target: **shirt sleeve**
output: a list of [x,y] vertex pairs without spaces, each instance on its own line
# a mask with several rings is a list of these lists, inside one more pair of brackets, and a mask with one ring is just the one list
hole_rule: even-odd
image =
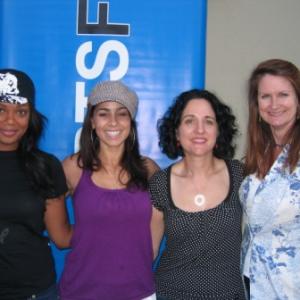
[[68,188],[66,183],[66,179],[62,166],[61,162],[54,156],[53,155],[49,155],[49,163],[51,172],[51,176],[53,181],[54,189],[54,193],[49,194],[47,198],[54,198],[60,196],[64,194],[68,191]]
[[167,189],[167,184],[166,175],[164,170],[163,170],[154,174],[150,180],[149,184],[149,188],[152,204],[153,206],[159,210],[164,210],[166,205]]

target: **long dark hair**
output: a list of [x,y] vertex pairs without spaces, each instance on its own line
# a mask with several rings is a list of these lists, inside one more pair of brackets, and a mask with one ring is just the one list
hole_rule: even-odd
[[258,89],[259,83],[263,76],[267,74],[284,77],[290,82],[298,98],[298,115],[295,123],[293,127],[286,137],[286,142],[289,141],[290,145],[286,166],[289,166],[291,171],[294,170],[300,157],[300,127],[299,110],[300,88],[300,73],[298,68],[290,62],[279,59],[271,59],[262,62],[254,69],[250,77],[249,82],[248,98],[249,112],[247,147],[245,162],[245,169],[246,175],[256,173],[261,178],[265,176],[272,165],[274,161],[273,152],[274,139],[269,125],[260,119],[258,108]]
[[47,119],[39,112],[35,109],[35,87],[31,78],[25,73],[19,70],[6,68],[0,70],[0,74],[9,74],[13,76],[17,79],[17,90],[14,86],[14,82],[10,83],[13,90],[8,93],[17,91],[17,95],[26,98],[29,106],[29,114],[28,127],[25,133],[19,142],[17,150],[17,157],[20,166],[27,178],[28,178],[32,188],[45,199],[55,196],[54,184],[53,181],[49,161],[44,152],[40,151],[38,147],[38,142],[43,132]]
[[55,195],[53,180],[51,176],[51,172],[49,164],[46,159],[42,151],[39,150],[38,146],[38,142],[42,134],[47,120],[46,117],[37,111],[32,103],[29,103],[30,109],[30,113],[28,129],[20,141],[17,151],[19,162],[22,168],[29,179],[31,185],[33,189],[37,192],[45,199],[51,197],[51,195]]
[[[148,172],[145,163],[145,161],[142,157],[139,150],[139,146],[136,122],[132,118],[131,123],[131,128],[129,136],[125,141],[125,149],[120,162],[121,169],[129,175],[129,180],[125,185],[129,188],[135,186],[144,189],[148,188]],[[101,167],[101,162],[99,158],[100,144],[95,132],[92,127],[91,120],[96,106],[89,106],[84,120],[79,143],[80,149],[78,155],[77,163],[79,167],[91,171],[98,171]]]
[[158,121],[159,145],[162,150],[169,158],[174,159],[184,155],[182,148],[177,145],[176,131],[180,125],[182,113],[190,100],[197,99],[204,99],[210,103],[215,114],[219,132],[216,143],[218,146],[213,149],[214,156],[221,159],[232,158],[235,152],[235,148],[234,139],[238,131],[235,121],[235,117],[232,113],[231,108],[223,103],[212,93],[206,90],[192,89],[193,90],[186,91],[177,96],[162,118]]

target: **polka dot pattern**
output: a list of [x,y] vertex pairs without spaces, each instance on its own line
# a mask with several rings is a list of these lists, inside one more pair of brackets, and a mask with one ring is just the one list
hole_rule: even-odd
[[245,299],[243,286],[240,271],[241,218],[242,210],[239,202],[238,191],[242,179],[243,169],[242,164],[236,160],[226,161],[230,176],[230,190],[226,199],[216,207],[205,211],[197,212],[187,212],[175,207],[170,196],[170,167],[155,174],[150,182],[150,189],[153,205],[164,213],[165,233],[167,239],[166,246],[161,258],[156,274],[157,293],[169,299],[184,300],[196,299],[205,300],[241,300]]

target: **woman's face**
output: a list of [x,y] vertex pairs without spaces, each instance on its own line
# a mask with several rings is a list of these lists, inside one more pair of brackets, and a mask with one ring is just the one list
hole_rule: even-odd
[[96,106],[91,119],[92,127],[95,131],[99,139],[102,148],[107,146],[108,147],[117,147],[124,146],[124,143],[130,133],[131,125],[131,118],[129,112],[126,107],[116,102],[112,101],[107,101],[101,103]]
[[4,103],[0,102],[0,151],[12,151],[17,149],[19,145],[20,141],[26,132],[28,128],[29,124],[30,112],[30,107],[28,103],[20,105],[21,104],[16,104]]
[[265,122],[269,124],[273,134],[278,134],[281,136],[283,136],[292,128],[296,121],[299,103],[299,100],[291,83],[284,77],[280,76],[276,76],[267,74],[262,77],[259,83],[258,88],[258,105],[259,113],[261,117]]
[[177,138],[182,148],[185,155],[202,156],[208,154],[212,154],[213,149],[215,145],[218,134],[218,125],[216,120],[216,116],[212,107],[208,101],[204,99],[191,99],[188,103],[183,111],[181,118],[180,124],[177,130]]

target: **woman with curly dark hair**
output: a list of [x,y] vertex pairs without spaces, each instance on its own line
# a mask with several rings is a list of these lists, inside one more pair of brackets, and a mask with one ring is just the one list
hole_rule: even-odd
[[49,235],[56,245],[63,248],[68,246],[72,232],[67,216],[64,199],[64,195],[67,191],[66,180],[59,160],[53,156],[40,150],[38,146],[38,141],[43,131],[45,119],[35,108],[35,89],[32,80],[23,72],[13,69],[1,69],[0,74],[0,299],[6,300],[27,299],[34,299],[53,300],[58,299],[54,263],[49,244],[49,238],[43,234],[46,228]]
[[158,253],[159,244],[164,233],[166,237],[166,246],[160,259],[156,274],[156,280],[158,299],[164,300],[179,299],[209,299],[222,300],[245,299],[240,270],[241,220],[242,213],[238,196],[238,190],[242,180],[243,166],[239,161],[232,159],[235,149],[233,142],[237,131],[235,120],[230,108],[224,104],[210,91],[194,89],[180,94],[158,123],[159,144],[163,152],[171,159],[182,158],[169,167],[155,174],[150,181],[150,188],[153,204],[152,228],[154,253]]

